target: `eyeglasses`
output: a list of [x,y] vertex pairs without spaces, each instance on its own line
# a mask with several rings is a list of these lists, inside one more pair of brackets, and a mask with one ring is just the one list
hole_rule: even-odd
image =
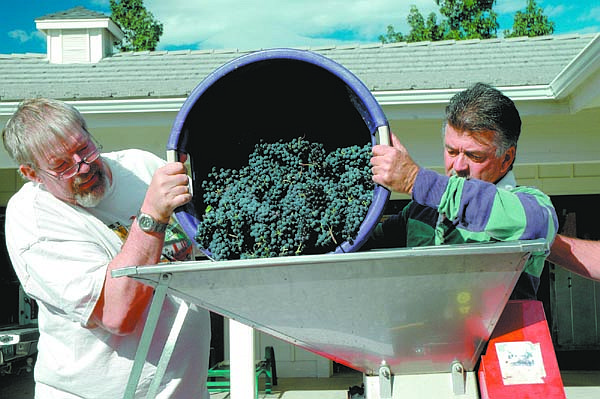
[[59,180],[66,180],[71,178],[78,174],[82,163],[90,164],[97,160],[100,156],[102,148],[102,145],[94,145],[92,150],[85,155],[81,156],[81,160],[66,168],[60,171],[47,170],[39,169],[44,172],[50,176]]

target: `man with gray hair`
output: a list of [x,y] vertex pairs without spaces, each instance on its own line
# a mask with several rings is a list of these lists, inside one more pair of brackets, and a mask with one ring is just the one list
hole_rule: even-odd
[[[497,89],[482,83],[478,83],[453,96],[446,108],[446,118],[443,129],[445,176],[418,166],[396,136],[392,135],[392,146],[378,145],[373,148],[372,168],[374,181],[394,191],[412,195],[412,201],[397,215],[392,216],[376,227],[368,246],[373,247],[419,246],[479,242],[544,239],[551,245],[557,232],[558,222],[554,208],[549,198],[537,188],[518,186],[512,170],[521,129],[521,120],[514,103]],[[512,299],[536,299],[541,275],[548,250],[530,256],[511,296]]]
[[[26,293],[38,302],[39,351],[35,369],[35,398],[122,398],[125,391],[153,293],[153,288],[129,278],[111,278],[111,271],[124,266],[154,264],[164,259],[184,260],[191,255],[192,246],[173,216],[173,210],[191,200],[185,166],[180,162],[166,163],[152,154],[135,149],[101,154],[101,147],[92,136],[82,115],[72,106],[61,101],[39,98],[22,102],[3,130],[3,141],[8,153],[17,162],[20,173],[29,181],[9,200],[6,212],[6,240],[11,262]],[[169,296],[164,304],[136,392],[136,397],[145,397],[167,337],[180,307],[189,306],[174,352],[159,389],[158,398],[208,398],[206,383],[210,338],[210,321],[208,312]]]

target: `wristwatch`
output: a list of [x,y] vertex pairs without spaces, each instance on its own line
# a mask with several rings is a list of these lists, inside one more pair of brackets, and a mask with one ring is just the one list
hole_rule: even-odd
[[163,223],[159,222],[151,216],[147,214],[141,212],[141,209],[137,215],[136,219],[139,227],[146,232],[156,232],[161,233],[165,231],[169,223]]

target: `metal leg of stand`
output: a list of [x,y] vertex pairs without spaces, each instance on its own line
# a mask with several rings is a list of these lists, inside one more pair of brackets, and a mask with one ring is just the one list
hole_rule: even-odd
[[166,342],[158,364],[156,370],[154,378],[149,388],[147,396],[148,399],[152,399],[156,397],[159,387],[164,375],[175,346],[178,337],[186,317],[189,308],[188,304],[184,302],[180,307]]
[[124,395],[124,399],[134,399],[135,393],[140,378],[153,336],[167,292],[172,275],[168,273],[163,273],[155,290],[147,318],[137,350],[132,369]]

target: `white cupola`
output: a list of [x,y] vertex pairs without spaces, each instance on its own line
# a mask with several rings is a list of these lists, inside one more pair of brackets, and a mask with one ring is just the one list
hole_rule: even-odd
[[107,15],[84,8],[79,6],[68,10],[50,14],[35,19],[37,29],[44,33],[47,39],[47,54],[49,62],[55,64],[86,63],[97,63],[103,58],[114,54],[115,44],[123,39],[124,33]]

